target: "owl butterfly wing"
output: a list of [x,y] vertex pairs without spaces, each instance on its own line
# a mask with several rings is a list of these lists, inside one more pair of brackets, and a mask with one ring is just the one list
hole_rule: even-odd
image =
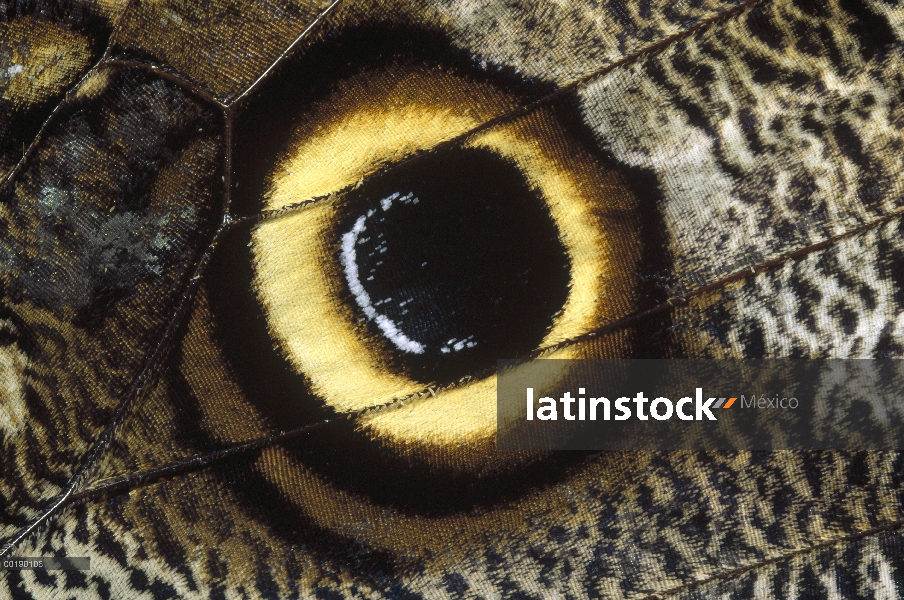
[[3,555],[90,556],[91,571],[1,572],[10,595],[21,598],[544,597],[753,596],[902,594],[900,455],[894,452],[654,453],[504,453],[495,451],[495,359],[503,357],[898,357],[904,332],[904,239],[901,222],[904,20],[895,2],[842,0],[567,3],[359,0],[331,3],[135,2],[12,6],[0,24],[0,165],[7,177],[0,191],[2,520]]

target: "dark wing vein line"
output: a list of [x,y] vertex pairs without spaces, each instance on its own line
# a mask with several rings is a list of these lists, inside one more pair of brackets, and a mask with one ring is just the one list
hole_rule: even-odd
[[[206,267],[209,263],[222,232],[226,231],[226,219],[230,202],[233,111],[227,106],[224,111],[224,160],[222,212],[224,220],[214,234],[211,241],[194,266],[194,270],[160,339],[114,412],[109,423],[97,437],[74,475],[63,491],[48,503],[48,507],[37,517],[21,528],[0,547],[0,557],[8,555],[17,544],[36,531],[38,527],[65,505],[84,480],[100,463],[110,445],[130,414],[131,410],[153,381],[159,367],[163,363],[190,308]],[[113,41],[119,31],[134,0],[129,0],[111,32],[107,45],[101,57],[66,94],[44,122],[38,133],[16,166],[0,185],[0,191],[4,190],[13,180],[31,154],[54,117],[81,83],[103,65],[117,62],[108,60]],[[222,105],[198,85],[147,63],[147,68],[175,83],[216,104]],[[328,11],[342,0],[335,0],[291,44],[296,45]],[[285,52],[268,68],[267,74],[286,56]],[[262,80],[263,75],[253,85]]]
[[309,24],[280,54],[250,85],[230,102],[226,104],[231,107],[239,103],[260,84],[268,79],[274,73],[277,66],[292,53],[300,42],[321,22],[323,18],[337,6],[343,0],[333,0],[330,4],[317,15]]
[[127,4],[117,20],[111,32],[104,50],[100,58],[69,89],[43,122],[37,133],[17,163],[0,183],[0,193],[4,192],[23,167],[57,114],[67,102],[72,94],[77,90],[86,79],[96,72],[98,68],[106,62],[112,47],[112,41],[115,35],[119,30],[124,20],[126,14],[136,0],[128,0]]
[[[343,413],[333,418],[306,425],[295,429],[234,444],[215,451],[184,458],[150,469],[101,481],[95,486],[72,495],[71,502],[95,498],[103,494],[142,487],[160,479],[171,477],[202,469],[237,455],[263,449],[294,438],[331,423],[352,420],[360,416],[431,396],[446,389],[494,374],[498,369],[491,368],[466,377],[455,383],[444,385],[432,385],[412,394],[362,409]],[[780,267],[787,262],[823,249],[843,240],[880,227],[886,223],[904,217],[904,209],[871,223],[844,233],[819,243],[790,252],[778,258],[746,268],[718,281],[682,295],[671,297],[667,301],[647,310],[632,314],[581,336],[570,339],[521,357],[517,360],[531,360],[558,349],[586,341],[612,332],[687,303],[693,299],[707,293],[717,291],[728,285]]]
[[385,169],[366,175],[361,181],[326,195],[309,198],[290,204],[276,210],[263,211],[255,215],[231,218],[230,227],[249,223],[254,224],[269,219],[276,218],[349,191],[361,183],[365,183],[387,172],[423,159],[432,154],[461,144],[477,134],[527,115],[540,108],[555,102],[596,79],[616,70],[628,67],[644,57],[657,54],[672,45],[696,34],[701,33],[713,25],[729,19],[766,2],[766,0],[747,0],[733,7],[699,22],[690,28],[672,35],[559,87],[552,92],[515,109],[492,118],[463,133],[442,142],[431,148],[417,152],[389,166]]
[[0,557],[5,556],[21,541],[36,530],[38,526],[65,504],[83,481],[101,461],[114,438],[125,422],[133,407],[148,388],[157,370],[168,354],[175,334],[188,312],[195,292],[200,282],[200,277],[209,262],[215,245],[211,244],[200,258],[172,317],[160,340],[114,412],[109,423],[95,440],[75,474],[62,492],[49,503],[49,508],[18,531],[0,549]]

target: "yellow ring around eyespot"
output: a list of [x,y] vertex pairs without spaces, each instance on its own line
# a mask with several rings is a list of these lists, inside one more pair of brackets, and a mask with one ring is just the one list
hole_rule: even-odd
[[[328,100],[312,111],[310,119],[293,133],[297,141],[287,150],[285,159],[275,166],[265,200],[267,209],[279,209],[296,202],[341,190],[388,164],[452,138],[515,106],[514,100],[489,85],[479,85],[455,75],[433,72],[427,81],[415,71],[367,73],[339,84],[339,88]],[[310,381],[312,390],[340,412],[351,411],[415,392],[424,385],[390,373],[379,357],[371,357],[361,340],[367,334],[353,327],[354,317],[339,300],[343,275],[330,252],[335,241],[328,237],[334,223],[338,200],[330,200],[261,224],[252,233],[252,251],[255,270],[254,284],[268,321],[270,332],[291,364]],[[443,90],[446,94],[434,97],[435,90]]]
[[[381,354],[386,342],[369,334],[341,298],[344,276],[337,259],[339,239],[334,227],[345,199],[336,197],[261,224],[252,232],[252,250],[255,273],[254,283],[274,338],[296,371],[306,377],[313,392],[339,412],[358,410],[413,394],[433,382],[415,381],[391,372]],[[512,123],[497,126],[470,139],[465,146],[489,149],[516,165],[529,183],[544,197],[570,259],[571,281],[568,297],[540,346],[545,348],[587,332],[630,304],[635,247],[622,243],[624,237],[607,235],[614,227],[624,227],[624,213],[633,209],[633,201],[617,181],[569,139],[550,110],[539,110]],[[422,90],[453,90],[450,94],[423,100],[409,90],[400,90],[380,74],[383,95],[362,98],[361,82],[347,82],[339,97],[357,97],[360,107],[324,103],[333,114],[314,114],[319,127],[305,129],[271,176],[266,208],[277,209],[313,196],[329,194],[414,151],[429,148],[470,129],[515,102],[491,86],[448,75],[406,73],[398,80]],[[430,401],[414,403],[402,410],[366,415],[360,425],[400,443],[428,441],[439,445],[477,442],[495,434],[495,375],[465,386],[446,390]],[[469,113],[476,95],[485,99],[483,114]],[[555,353],[557,358],[572,357],[573,351],[566,348]]]

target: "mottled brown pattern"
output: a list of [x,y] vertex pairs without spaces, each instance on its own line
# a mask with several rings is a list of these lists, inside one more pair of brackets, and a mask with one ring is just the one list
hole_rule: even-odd
[[[220,166],[219,124],[215,117],[189,97],[160,80],[142,73],[103,69],[87,85],[87,91],[70,98],[35,147],[19,175],[4,191],[0,206],[4,235],[0,244],[6,353],[28,356],[23,369],[16,374],[20,405],[9,409],[25,416],[3,431],[2,448],[5,477],[2,481],[5,535],[22,525],[67,484],[78,464],[144,366],[171,317],[185,281],[198,259],[198,248],[208,243],[220,199],[210,191]],[[183,138],[189,129],[193,139]]]
[[669,253],[674,266],[668,275],[681,290],[691,289],[797,249],[809,246],[901,210],[904,105],[901,94],[903,53],[893,19],[883,19],[884,5],[862,6],[864,14],[856,14],[848,4],[779,2],[760,5],[665,51],[593,81],[578,92],[587,119],[602,144],[621,162],[655,173],[659,185],[662,218],[669,235]]

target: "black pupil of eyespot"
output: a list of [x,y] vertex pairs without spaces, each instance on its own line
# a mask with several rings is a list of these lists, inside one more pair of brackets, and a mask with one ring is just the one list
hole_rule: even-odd
[[495,364],[496,359],[524,355],[538,346],[567,297],[570,263],[544,199],[528,185],[518,168],[489,150],[459,149],[442,152],[405,165],[356,191],[349,205],[354,207],[340,230],[340,256],[350,297],[361,322],[383,337],[394,358],[392,362],[417,380],[451,380]]

